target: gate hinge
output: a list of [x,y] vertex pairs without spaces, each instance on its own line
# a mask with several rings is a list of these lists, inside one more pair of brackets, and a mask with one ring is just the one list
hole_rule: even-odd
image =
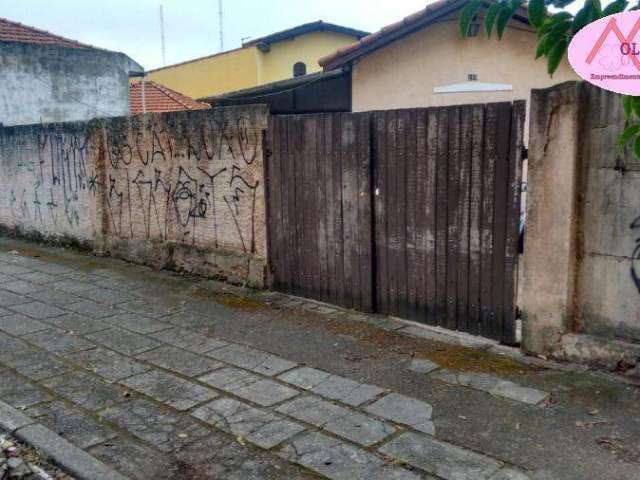
[[523,146],[521,151],[522,159],[524,160],[528,159],[528,148],[524,146]]

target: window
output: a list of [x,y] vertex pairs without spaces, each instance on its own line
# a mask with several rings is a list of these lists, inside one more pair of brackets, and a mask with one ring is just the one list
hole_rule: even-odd
[[293,69],[293,76],[296,77],[306,75],[307,71],[307,68],[305,63],[302,62],[298,62],[294,64]]

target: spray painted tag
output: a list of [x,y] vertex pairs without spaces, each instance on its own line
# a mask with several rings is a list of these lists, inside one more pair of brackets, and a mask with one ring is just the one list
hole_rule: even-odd
[[605,17],[587,25],[575,35],[568,49],[568,58],[571,65],[578,75],[587,81],[601,88],[615,92],[629,95],[640,96],[640,11],[628,11]]

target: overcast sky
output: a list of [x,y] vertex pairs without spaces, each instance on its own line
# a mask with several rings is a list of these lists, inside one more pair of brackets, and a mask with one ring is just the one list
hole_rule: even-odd
[[[166,60],[169,64],[219,52],[218,0],[0,0],[0,16],[103,48],[124,52],[148,69],[162,66],[159,6],[164,5]],[[433,0],[223,0],[224,22],[224,50],[239,47],[243,37],[258,37],[307,22],[322,20],[368,31],[373,31],[419,10]]]

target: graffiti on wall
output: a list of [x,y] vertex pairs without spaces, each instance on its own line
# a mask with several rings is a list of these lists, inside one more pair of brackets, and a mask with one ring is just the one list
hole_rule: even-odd
[[261,131],[254,126],[249,117],[223,118],[202,115],[197,121],[183,121],[177,124],[175,117],[156,117],[144,120],[135,120],[118,128],[107,128],[105,149],[107,153],[107,188],[105,201],[108,217],[108,233],[120,239],[142,239],[168,241],[218,248],[228,248],[249,253],[263,253],[261,237],[264,229],[258,223],[264,216],[259,209],[264,208],[261,201],[262,190]]
[[5,206],[1,214],[3,223],[39,231],[47,235],[72,235],[85,239],[91,236],[91,217],[88,206],[90,201],[88,196],[98,194],[99,186],[93,162],[94,145],[93,138],[84,128],[63,129],[58,126],[46,126],[42,125],[17,129],[10,135],[3,135],[0,145],[0,162],[4,187],[1,197]]
[[635,247],[631,257],[631,275],[636,287],[637,287],[639,294],[640,292],[640,217],[637,217],[631,225],[630,229],[631,228],[638,236],[635,241]]

